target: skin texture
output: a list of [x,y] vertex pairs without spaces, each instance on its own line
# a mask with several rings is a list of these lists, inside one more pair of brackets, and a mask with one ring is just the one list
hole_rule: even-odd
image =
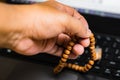
[[71,39],[71,37],[76,36],[79,38],[79,43],[74,46],[70,58],[75,58],[79,55],[81,55],[84,51],[84,47],[86,47],[89,45],[90,41],[89,42],[89,37],[91,34],[91,32],[88,26],[87,22],[83,16],[78,13],[75,9],[57,2],[55,1],[48,1],[46,2],[33,4],[25,5],[10,5],[8,4],[0,3],[0,11],[1,9],[0,18],[1,16],[0,23],[0,41],[1,39],[0,46],[2,48],[9,48],[15,51],[20,54],[27,55],[34,55],[36,54],[45,52],[46,53],[58,56],[61,56],[63,49]]

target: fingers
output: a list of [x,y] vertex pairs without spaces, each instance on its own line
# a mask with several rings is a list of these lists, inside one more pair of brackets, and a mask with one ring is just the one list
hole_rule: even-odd
[[86,21],[84,17],[79,14],[74,8],[64,5],[55,1],[49,1],[44,4],[47,4],[47,6],[51,6],[59,11],[61,11],[59,12],[63,15],[56,14],[60,16],[58,17],[57,15],[57,21],[61,20],[61,24],[62,28],[65,28],[61,30],[64,30],[65,33],[70,34],[77,35],[79,37],[85,38],[90,36],[90,32],[91,33],[88,27],[87,21]]
[[82,46],[87,47],[89,46],[90,42],[89,38],[86,38],[79,41],[79,42]]
[[86,26],[88,26],[88,24],[84,17],[81,15],[80,14],[77,10],[69,6],[63,4],[57,3],[57,5],[58,9],[64,12],[65,12],[71,16],[79,20],[81,19],[82,23]]
[[[81,37],[78,43],[79,43],[74,45],[74,47],[73,46],[72,53],[69,56],[70,59],[76,59],[79,55],[82,55],[84,51],[84,47],[88,47],[90,43],[90,41],[89,38],[84,38],[83,40]],[[63,50],[63,49],[61,49],[63,47],[67,46],[68,42],[71,40],[70,37],[68,37],[67,35],[64,34],[61,34],[58,36],[57,43],[58,45],[60,45],[60,46],[58,46],[59,47],[59,49],[57,47],[56,50],[58,50],[56,53],[54,53],[55,55],[60,56],[62,55],[62,51],[59,51],[59,50]],[[61,48],[60,47],[61,47]]]
[[[91,31],[89,29],[88,24],[84,17],[78,13],[75,9],[65,5],[60,4],[62,5],[59,4],[58,7],[59,10],[66,13],[67,15],[67,17],[64,15],[65,16],[63,22],[65,29],[65,33],[67,33],[69,35],[75,35],[81,38],[83,38],[85,39],[81,39],[79,42],[79,44],[76,44],[73,48],[73,52],[74,53],[70,54],[70,58],[75,58],[79,55],[81,55],[84,51],[84,47],[88,47],[88,46],[90,43],[89,38],[91,34]],[[68,42],[70,39],[68,37],[64,36],[65,37],[61,36],[64,38],[59,38],[58,40],[58,44],[61,45],[65,45],[67,41]],[[59,54],[60,56],[60,53],[57,53],[57,55]]]
[[61,57],[62,56],[63,48],[61,47],[55,46],[48,52],[46,53],[51,54],[52,54],[52,55]]
[[60,34],[57,39],[57,43],[59,47],[60,46],[65,47],[71,39],[70,38],[68,35],[64,34]]
[[80,20],[77,19],[71,16],[67,15],[66,16],[65,15],[63,19],[65,20],[62,20],[63,27],[66,29],[63,29],[65,33],[69,34],[67,35],[71,34],[69,35],[75,35],[82,38],[86,38],[90,37],[91,33],[90,29],[88,27],[88,25],[87,27],[84,23],[83,25],[84,18],[82,16]]
[[91,31],[89,29],[88,24],[84,17],[77,12],[78,11],[73,8],[66,5],[62,4],[56,2],[57,4],[58,9],[63,12],[67,13],[69,16],[69,18],[65,21],[66,23],[66,25],[65,25],[69,31],[67,32],[70,33],[73,31],[73,34],[77,34],[77,36],[84,38],[89,37],[91,33]]
[[[76,44],[73,48],[72,53],[70,53],[69,58],[70,59],[75,59],[80,55],[82,55],[84,51],[84,47],[79,44]],[[49,54],[53,54],[53,55],[61,57],[63,53],[63,51],[64,49],[60,47],[56,47],[58,46],[54,47],[54,50],[49,51]]]
[[[74,59],[78,57],[78,56],[83,54],[84,50],[84,47],[79,44],[76,44],[73,48],[72,53],[70,53],[69,58],[70,59]],[[50,54],[61,57],[63,53],[63,50],[65,50],[61,47],[56,46],[51,50],[49,51],[49,55]]]
[[90,43],[90,41],[87,37],[87,39],[83,39],[78,42],[81,44],[77,44],[73,47],[73,51],[71,52],[74,52],[70,54],[69,58],[72,59],[76,59],[78,56],[83,54],[84,52],[84,47],[88,47]]
[[64,5],[60,4],[64,7],[60,8],[60,10],[66,13],[66,17],[64,14],[64,18],[63,22],[64,20],[63,24],[65,24],[66,30],[66,32],[71,34],[75,34],[80,37],[85,38],[90,36],[91,32],[89,29],[88,24],[84,17],[77,12],[74,8]]
[[74,55],[79,56],[80,54],[81,56],[84,51],[84,47],[82,45],[78,44],[77,44],[73,47],[73,51]]

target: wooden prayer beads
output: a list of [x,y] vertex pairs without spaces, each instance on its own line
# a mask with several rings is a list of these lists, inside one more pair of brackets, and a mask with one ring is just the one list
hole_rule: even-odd
[[[89,46],[91,54],[91,57],[87,64],[83,65],[85,66],[76,65],[78,64],[67,63],[67,58],[68,60],[69,55],[71,52],[72,48],[75,44],[77,41],[77,39],[74,39],[70,41],[63,53],[60,62],[59,60],[59,64],[54,68],[54,73],[58,73],[65,67],[67,67],[78,71],[83,72],[89,71],[89,69],[91,69],[94,64],[94,61],[100,59],[101,57],[101,49],[97,49],[97,52],[95,49],[95,39],[93,33],[90,37],[90,46]],[[100,54],[97,54],[98,53]]]

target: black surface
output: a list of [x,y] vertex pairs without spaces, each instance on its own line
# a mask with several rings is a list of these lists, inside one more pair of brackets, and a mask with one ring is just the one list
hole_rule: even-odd
[[53,71],[53,67],[48,65],[43,64],[39,64],[25,61],[13,59],[9,58],[3,57],[0,56],[0,80],[107,80],[109,79],[105,79],[100,77],[88,75],[80,74],[80,73],[69,70],[65,70],[58,75],[54,75],[52,71]]
[[105,17],[99,16],[94,15],[82,14],[86,19],[89,24],[89,26],[93,33],[94,32],[99,33],[112,35],[119,36],[120,36],[120,19],[116,18]]

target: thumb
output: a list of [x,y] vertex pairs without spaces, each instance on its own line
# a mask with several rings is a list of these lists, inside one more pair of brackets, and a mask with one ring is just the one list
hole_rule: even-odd
[[79,19],[76,18],[68,15],[67,21],[66,19],[65,22],[65,34],[66,32],[69,36],[69,33],[71,35],[75,35],[82,38],[86,38],[90,37],[91,33],[91,31],[88,26],[87,22],[84,17],[80,16],[82,17]]

